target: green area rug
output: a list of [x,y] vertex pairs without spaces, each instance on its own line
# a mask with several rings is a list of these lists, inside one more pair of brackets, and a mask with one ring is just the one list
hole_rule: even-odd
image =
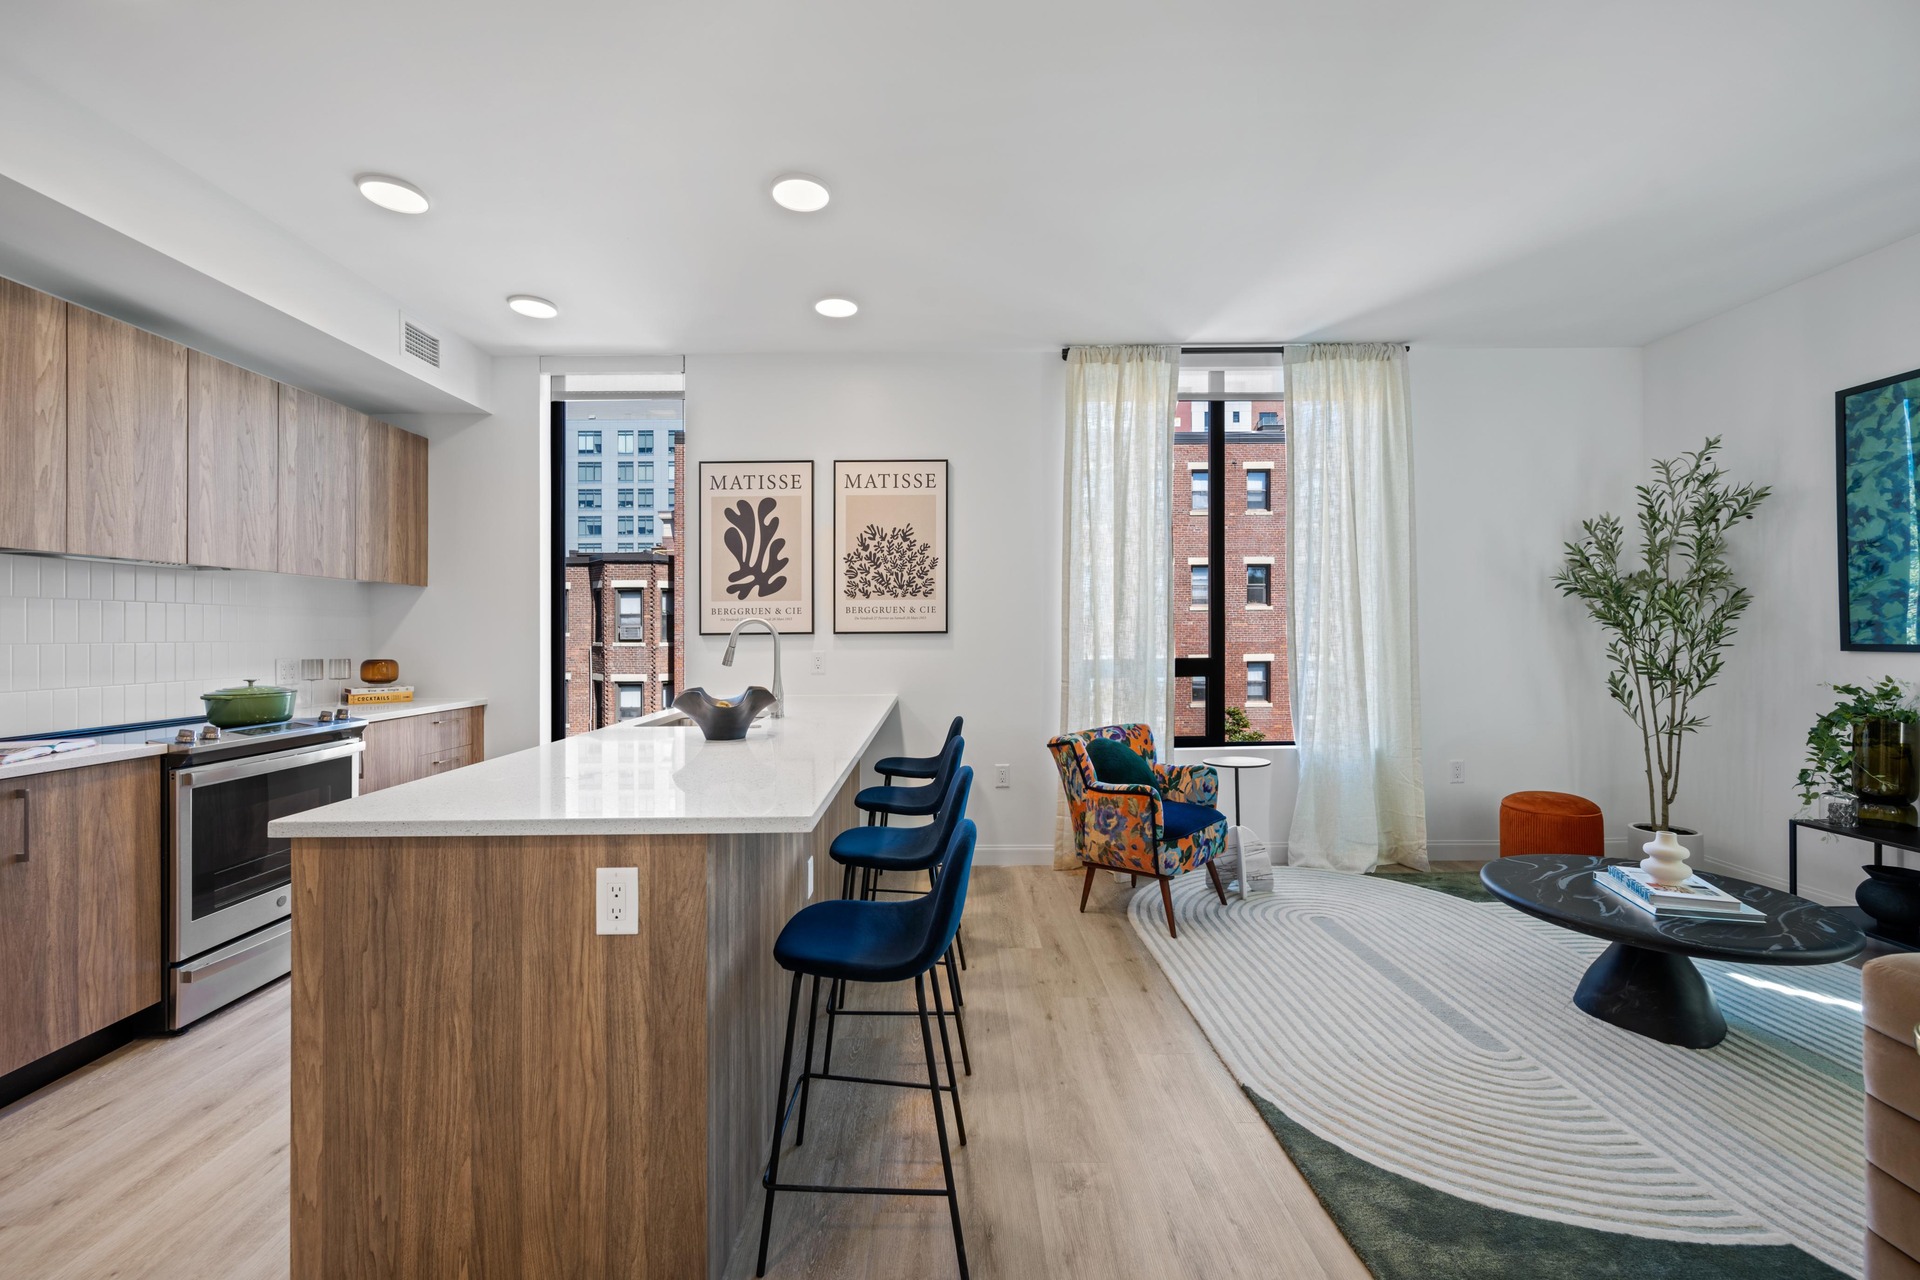
[[1483,884],[1477,872],[1387,872],[1377,874],[1383,879],[1430,889],[1469,901],[1480,902],[1491,902],[1496,900]]
[[1501,1211],[1441,1192],[1365,1162],[1307,1131],[1250,1088],[1244,1091],[1366,1266],[1378,1280],[1847,1280],[1844,1274],[1790,1245],[1717,1245],[1640,1238]]

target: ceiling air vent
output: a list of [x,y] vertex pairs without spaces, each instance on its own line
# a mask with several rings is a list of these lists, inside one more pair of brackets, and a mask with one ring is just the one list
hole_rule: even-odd
[[402,351],[436,368],[440,366],[440,339],[403,315],[401,319]]

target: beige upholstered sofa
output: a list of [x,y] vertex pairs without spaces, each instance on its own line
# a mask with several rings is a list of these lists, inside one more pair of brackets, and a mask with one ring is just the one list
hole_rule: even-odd
[[1881,957],[1865,965],[1865,1054],[1868,1232],[1865,1243],[1867,1280],[1920,1280],[1920,1043],[1920,953]]

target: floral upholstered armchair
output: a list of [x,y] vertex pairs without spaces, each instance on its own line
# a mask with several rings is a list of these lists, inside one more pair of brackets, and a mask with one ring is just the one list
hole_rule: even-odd
[[[1172,913],[1170,882],[1174,875],[1205,866],[1223,906],[1227,900],[1213,859],[1226,848],[1227,818],[1214,807],[1218,793],[1218,775],[1210,766],[1169,766],[1157,761],[1150,727],[1142,723],[1102,727],[1064,734],[1049,741],[1070,807],[1077,852],[1086,869],[1081,904],[1083,912],[1097,868],[1158,879],[1171,937],[1178,937]],[[1095,737],[1116,740],[1151,764],[1156,785],[1099,782],[1086,743]]]

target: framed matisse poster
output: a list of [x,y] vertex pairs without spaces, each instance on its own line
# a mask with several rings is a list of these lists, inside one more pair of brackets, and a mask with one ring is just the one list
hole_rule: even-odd
[[814,631],[813,555],[813,462],[805,461],[699,463],[698,502],[700,569],[700,635],[724,635],[746,617],[763,617],[783,634],[810,634]]
[[946,460],[922,461],[837,461],[834,465],[834,632],[839,633],[945,633],[948,629],[949,550],[948,545],[949,465]]
[[1841,646],[1844,650],[1920,651],[1920,485],[1920,369],[1836,393],[1837,470]]

